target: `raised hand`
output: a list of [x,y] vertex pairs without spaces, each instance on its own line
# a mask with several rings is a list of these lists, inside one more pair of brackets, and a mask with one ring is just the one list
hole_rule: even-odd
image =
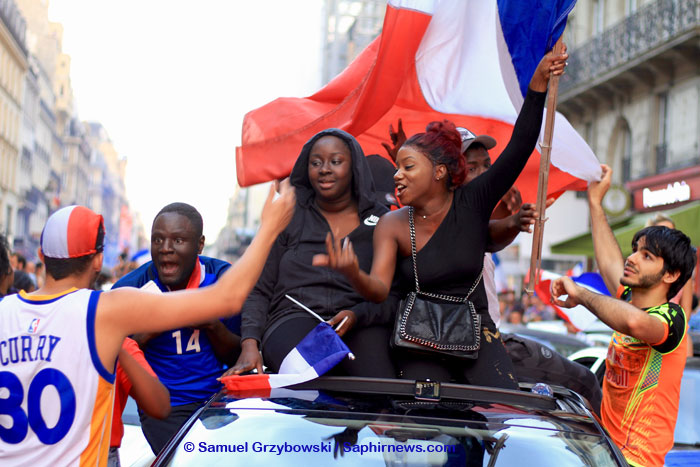
[[340,238],[333,239],[330,232],[326,235],[326,244],[327,254],[318,254],[313,256],[312,265],[329,267],[343,274],[351,281],[359,275],[359,262],[349,239],[346,237],[341,248]]
[[521,208],[523,203],[521,194],[518,188],[514,186],[512,186],[501,199],[501,203],[505,204],[510,213],[514,213]]
[[[296,204],[295,191],[287,177],[280,183],[275,183],[271,188],[261,214],[261,223],[263,227],[268,228],[279,234],[284,230],[292,218]],[[279,196],[275,197],[278,191]]]
[[250,371],[257,368],[258,374],[263,374],[263,361],[257,346],[257,342],[253,339],[245,339],[242,344],[241,353],[235,365],[227,370],[222,376],[238,375],[244,372]]
[[391,158],[395,163],[398,151],[407,139],[406,135],[403,129],[401,117],[398,121],[398,130],[394,131],[393,125],[390,123],[389,130],[389,135],[393,146],[390,146],[387,142],[382,142],[382,146],[384,147]]
[[[538,215],[535,204],[529,203],[525,203],[515,216],[515,222],[520,231],[523,232],[531,233],[531,226],[534,225]],[[546,201],[545,209],[550,207],[555,202],[555,198],[548,198]]]
[[542,92],[546,91],[550,76],[561,76],[564,72],[569,56],[566,52],[566,45],[563,45],[563,49],[561,54],[554,55],[553,50],[549,51],[541,60],[532,77],[530,84],[530,88],[535,91]]
[[[578,297],[581,287],[576,284],[570,277],[562,276],[552,281],[550,291],[553,303],[566,308],[571,308],[580,304]],[[567,299],[563,301],[558,298],[563,295],[567,295]]]
[[587,191],[589,203],[593,205],[601,205],[604,197],[611,185],[612,175],[612,170],[608,165],[602,164],[601,165],[602,176],[600,181],[589,182]]

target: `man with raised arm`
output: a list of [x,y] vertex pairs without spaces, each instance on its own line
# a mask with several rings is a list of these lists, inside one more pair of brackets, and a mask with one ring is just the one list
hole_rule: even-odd
[[[625,260],[605,216],[601,202],[610,185],[612,172],[608,166],[602,164],[603,180],[589,184],[588,195],[596,260],[607,287],[618,299],[597,294],[577,285],[568,277],[557,278],[552,284],[552,295],[555,303],[567,307],[582,304],[614,330],[608,350],[601,411],[601,420],[631,466],[663,466],[666,453],[673,447],[673,435],[678,412],[681,380],[686,358],[686,340],[687,318],[683,309],[670,301],[689,279],[695,266],[696,255],[688,237],[678,230],[657,226],[644,228],[635,234],[632,243],[633,253]],[[568,295],[563,301],[560,295]]]
[[3,423],[0,427],[0,461],[4,465],[106,465],[110,439],[115,363],[125,337],[134,333],[156,332],[194,325],[238,313],[261,272],[268,254],[276,238],[292,218],[295,202],[294,189],[285,180],[279,198],[273,201],[274,187],[270,192],[263,210],[260,230],[242,258],[210,287],[162,294],[126,288],[104,292],[88,290],[102,267],[104,230],[102,217],[83,206],[72,206],[58,210],[47,221],[41,237],[40,258],[46,265],[47,275],[45,285],[35,292],[4,297],[0,303],[0,390],[6,394],[2,400]]
[[[199,407],[209,399],[222,385],[217,379],[225,369],[224,363],[233,366],[240,351],[240,316],[223,320],[217,319],[194,327],[188,326],[159,333],[138,334],[133,336],[150,366],[170,393],[171,414],[165,419],[150,416],[145,412],[140,410],[141,428],[154,453],[158,455],[169,440]],[[150,282],[163,292],[206,287],[216,282],[230,266],[228,262],[201,255],[205,243],[202,215],[190,204],[176,202],[163,207],[152,222],[150,252],[152,260],[119,279],[112,288],[129,287],[142,287]]]

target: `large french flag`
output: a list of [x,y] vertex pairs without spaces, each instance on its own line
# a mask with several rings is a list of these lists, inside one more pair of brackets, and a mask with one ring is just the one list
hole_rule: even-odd
[[272,389],[285,387],[311,380],[324,374],[352,352],[328,323],[322,322],[309,332],[302,341],[282,360],[278,374],[236,375],[222,377],[221,382],[225,385],[226,389],[242,397],[270,397]]
[[[531,77],[541,58],[561,35],[575,0],[389,0],[381,35],[372,43],[339,75],[315,94],[306,98],[280,98],[246,114],[243,125],[242,144],[236,151],[237,175],[240,186],[248,186],[288,175],[303,144],[318,131],[331,127],[341,128],[355,136],[367,154],[384,153],[381,143],[389,140],[388,128],[401,117],[407,135],[423,131],[427,123],[434,120],[449,119],[477,134],[489,134],[496,138],[498,144],[491,154],[497,156],[508,142]],[[599,163],[590,149],[562,115],[556,116],[548,194],[555,195],[569,189],[584,189],[587,181],[600,178]],[[539,155],[536,151],[516,184],[526,201],[535,201],[539,166]]]

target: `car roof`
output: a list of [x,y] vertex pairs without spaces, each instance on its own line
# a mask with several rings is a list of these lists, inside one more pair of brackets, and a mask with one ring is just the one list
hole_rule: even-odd
[[[605,446],[621,466],[625,460],[594,416],[587,401],[574,392],[562,387],[552,386],[553,397],[530,392],[532,384],[521,383],[521,391],[456,384],[406,380],[329,376],[315,379],[289,388],[244,392],[220,391],[186,423],[162,451],[154,465],[164,465],[181,450],[177,447],[185,439],[191,441],[205,435],[213,443],[255,435],[261,437],[263,432],[281,436],[297,436],[310,426],[343,427],[347,430],[388,430],[394,438],[404,432],[411,437],[432,437],[437,433],[459,437],[478,432],[489,438],[507,431],[525,443],[537,438],[567,440],[590,440],[591,445]],[[248,435],[237,431],[236,426],[250,426],[246,422],[235,424],[236,420],[264,420],[265,428]],[[568,449],[577,449],[578,443],[573,441]]]
[[[208,407],[215,409],[226,407],[257,409],[269,408],[269,401],[291,410],[306,411],[347,412],[382,413],[385,417],[390,412],[396,415],[405,415],[404,411],[411,410],[415,416],[415,409],[422,406],[431,408],[429,418],[449,420],[456,417],[463,420],[466,411],[477,412],[484,417],[482,421],[495,422],[523,418],[556,421],[563,431],[579,431],[589,433],[600,433],[600,428],[593,416],[587,402],[574,392],[562,387],[552,386],[554,398],[529,392],[532,384],[521,383],[522,391],[447,383],[390,379],[347,377],[332,377],[323,377],[297,385],[269,397],[260,397],[255,393],[235,393],[223,390],[213,398]],[[305,398],[309,391],[318,393],[319,397],[310,401]]]

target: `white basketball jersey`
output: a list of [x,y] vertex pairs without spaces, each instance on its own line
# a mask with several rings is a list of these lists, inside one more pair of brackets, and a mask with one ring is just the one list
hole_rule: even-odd
[[103,367],[97,353],[94,332],[95,314],[100,293],[84,289],[71,289],[60,294],[49,296],[28,295],[23,293],[4,297],[0,302],[0,464],[4,466],[54,465],[59,466],[106,465],[109,447],[113,401],[114,374]]

